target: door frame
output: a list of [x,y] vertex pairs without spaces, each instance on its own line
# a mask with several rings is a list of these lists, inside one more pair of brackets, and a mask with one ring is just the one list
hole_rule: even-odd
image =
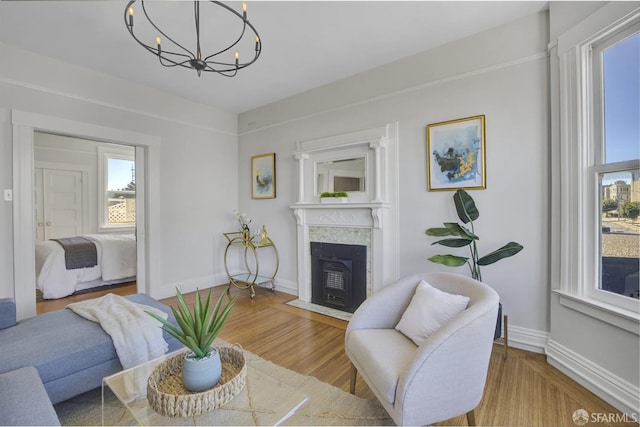
[[14,190],[13,215],[14,295],[16,303],[16,315],[18,320],[36,316],[35,292],[36,288],[35,263],[35,227],[33,191],[34,161],[34,133],[35,131],[136,147],[136,165],[137,175],[137,196],[142,203],[136,203],[137,265],[137,291],[151,295],[151,283],[158,281],[160,269],[159,255],[160,241],[159,189],[160,137],[151,135],[60,118],[53,116],[15,110],[11,110],[11,117],[13,137],[12,145],[13,157],[13,186]]

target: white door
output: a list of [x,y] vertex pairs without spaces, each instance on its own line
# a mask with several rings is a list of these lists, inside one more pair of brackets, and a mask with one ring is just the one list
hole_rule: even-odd
[[35,173],[36,187],[35,191],[36,201],[36,236],[38,240],[46,240],[54,238],[76,236],[83,232],[83,188],[82,171],[47,169],[36,169]]

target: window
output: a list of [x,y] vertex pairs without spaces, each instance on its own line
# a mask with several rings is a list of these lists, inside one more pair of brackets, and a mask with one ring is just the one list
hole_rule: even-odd
[[556,177],[560,180],[557,213],[559,220],[559,251],[555,266],[559,272],[561,303],[637,333],[639,308],[640,232],[639,212],[640,194],[640,10],[614,2],[603,7],[587,19],[558,38],[560,113],[560,147],[556,154]]
[[[603,124],[595,129],[593,139],[595,151],[593,172],[598,183],[600,213],[599,217],[600,229],[598,282],[594,284],[595,292],[588,292],[589,296],[616,303],[611,294],[639,299],[640,243],[640,225],[638,221],[640,196],[640,169],[634,166],[640,158],[640,34],[632,25],[592,45],[591,65],[593,69],[593,124]],[[607,292],[600,296],[599,291]]]
[[135,168],[135,149],[131,147],[106,145],[99,147],[101,185],[103,197],[99,199],[100,211],[100,220],[101,228],[127,228],[134,227],[136,222],[136,191]]

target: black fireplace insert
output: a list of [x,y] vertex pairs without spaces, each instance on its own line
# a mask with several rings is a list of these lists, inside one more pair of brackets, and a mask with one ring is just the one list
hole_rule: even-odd
[[366,246],[360,245],[341,244],[317,242],[311,242],[311,248],[312,302],[321,305],[353,313],[366,297],[366,281],[367,269],[366,265],[367,253]]

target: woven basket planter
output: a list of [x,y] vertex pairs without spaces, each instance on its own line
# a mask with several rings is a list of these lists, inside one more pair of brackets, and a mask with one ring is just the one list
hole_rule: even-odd
[[161,415],[169,417],[187,417],[196,416],[223,406],[239,394],[246,384],[246,363],[242,349],[238,349],[231,347],[218,347],[222,364],[222,374],[219,382],[211,389],[196,393],[188,391],[181,382],[182,368],[186,352],[181,352],[169,358],[156,367],[150,375],[147,386],[147,400],[152,408]]

